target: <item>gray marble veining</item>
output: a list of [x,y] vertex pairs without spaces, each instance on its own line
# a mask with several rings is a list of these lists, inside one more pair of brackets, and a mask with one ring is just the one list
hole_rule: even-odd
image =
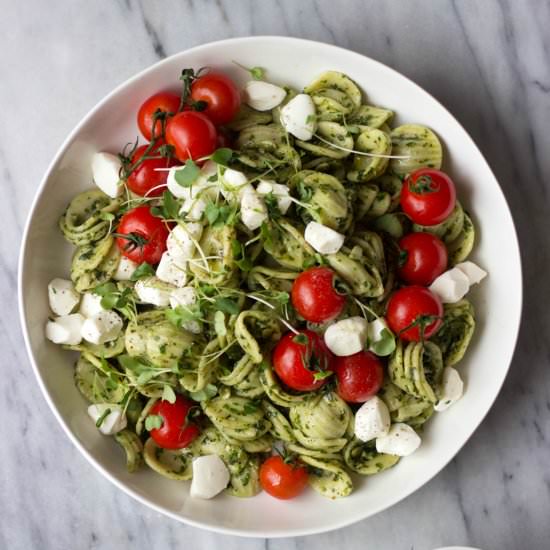
[[[349,549],[427,550],[449,544],[469,544],[489,550],[550,549],[550,319],[548,275],[550,271],[549,221],[550,163],[550,3],[546,0],[475,0],[385,2],[381,0],[193,0],[154,2],[131,0],[85,2],[81,0],[19,1],[0,0],[2,28],[0,39],[0,181],[2,185],[0,248],[1,349],[0,408],[0,549],[148,549],[204,548],[289,550],[338,547]],[[158,59],[202,42],[253,34],[291,35],[338,44],[386,63],[419,83],[451,110],[472,135],[493,168],[510,204],[520,236],[525,278],[525,311],[517,352],[503,391],[481,427],[448,467],[420,491],[384,513],[340,531],[301,539],[249,540],[220,536],[176,523],[153,512],[124,495],[92,469],[67,439],[41,396],[25,354],[18,324],[15,292],[17,255],[24,220],[40,178],[62,140],[88,109],[116,85]]]

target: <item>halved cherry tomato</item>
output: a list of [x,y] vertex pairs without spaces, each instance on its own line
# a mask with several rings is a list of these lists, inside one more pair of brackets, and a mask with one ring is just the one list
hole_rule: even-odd
[[[156,169],[161,168],[168,168],[178,164],[175,159],[165,158],[152,158],[144,160],[132,171],[127,180],[127,184],[131,191],[141,196],[158,196],[162,194],[166,188],[166,183],[168,175],[168,171]],[[149,145],[143,145],[137,148],[131,160],[132,166],[141,159]],[[158,146],[154,146],[147,156],[158,156]]]
[[338,292],[335,287],[336,273],[327,267],[313,267],[301,273],[295,280],[292,287],[291,296],[293,306],[302,317],[308,321],[316,323],[322,323],[336,318],[344,309],[346,302],[346,297]]
[[200,430],[198,426],[188,418],[191,408],[196,406],[196,403],[187,399],[180,395],[176,395],[176,400],[173,404],[163,400],[157,401],[150,410],[149,415],[159,415],[162,419],[162,423],[161,427],[150,430],[150,435],[158,446],[167,449],[179,449],[187,447],[200,434]]
[[166,241],[169,233],[167,228],[161,219],[152,215],[148,206],[140,206],[129,211],[123,215],[116,230],[117,236],[116,241],[122,255],[138,263],[147,262],[151,264],[157,264],[160,260],[163,253],[166,249]]
[[454,183],[449,176],[442,171],[428,168],[422,168],[412,173],[405,179],[402,190],[400,202],[403,210],[414,223],[430,226],[443,222],[453,211],[456,201],[456,192]]
[[284,335],[275,347],[272,358],[275,371],[279,378],[290,388],[300,391],[312,391],[322,386],[327,380],[322,376],[332,369],[333,356],[326,346],[322,338],[316,333],[310,330],[302,330],[299,335],[289,332]]
[[409,284],[428,286],[434,281],[434,279],[443,273],[447,267],[448,255],[445,244],[437,237],[429,233],[411,233],[403,237],[399,242],[399,246],[401,253],[400,264],[398,270],[399,278]]
[[166,141],[175,148],[176,155],[181,162],[190,159],[195,160],[209,155],[216,149],[217,143],[217,134],[215,126],[207,116],[202,113],[193,111],[185,111],[177,114],[168,121],[166,128]]
[[194,80],[191,87],[191,99],[196,102],[202,101],[207,104],[206,108],[203,112],[207,115],[214,124],[219,125],[226,124],[232,121],[239,109],[241,101],[239,90],[233,81],[223,73],[211,72]]
[[387,319],[390,329],[402,339],[408,341],[419,341],[423,338],[428,339],[438,330],[442,323],[443,307],[439,298],[427,288],[420,286],[408,286],[397,290],[390,298],[387,308]]
[[[160,111],[174,115],[178,112],[180,101],[179,95],[168,92],[160,92],[148,98],[141,106],[138,112],[137,118],[138,126],[143,136],[149,141],[152,139],[153,117],[156,111]],[[155,136],[159,136],[161,132],[161,121],[157,120],[155,124]]]
[[306,488],[308,481],[308,473],[306,467],[301,465],[287,463],[279,456],[271,456],[262,463],[259,474],[261,484],[263,489],[272,496],[284,500],[293,498],[299,495]]
[[361,403],[366,401],[378,392],[382,385],[384,375],[382,363],[374,354],[368,351],[361,351],[353,355],[336,357],[334,361],[334,370],[337,380],[337,392],[339,396],[347,402],[356,403]]

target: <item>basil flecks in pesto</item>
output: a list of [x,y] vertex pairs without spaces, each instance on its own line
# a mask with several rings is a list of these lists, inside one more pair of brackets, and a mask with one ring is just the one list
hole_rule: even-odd
[[[190,487],[192,495],[224,491],[238,497],[254,497],[262,488],[260,472],[268,457],[279,452],[284,462],[307,470],[309,485],[321,495],[332,499],[348,496],[353,490],[352,473],[367,476],[384,472],[417,447],[428,420],[461,397],[463,382],[454,368],[466,354],[476,326],[474,307],[464,294],[487,274],[467,260],[476,240],[475,219],[454,196],[446,216],[432,225],[418,224],[402,204],[411,175],[440,169],[444,159],[439,137],[424,124],[395,124],[393,109],[373,104],[350,76],[329,69],[300,90],[268,83],[266,69],[237,65],[252,77],[230,119],[217,118],[205,101],[193,99],[193,83],[201,81],[205,70],[184,69],[180,79],[184,87],[171,112],[156,108],[142,158],[134,158],[139,144],[131,135],[118,157],[103,153],[92,161],[95,188],[76,195],[59,218],[59,229],[74,249],[67,280],[55,279],[48,287],[51,309],[59,315],[47,321],[46,337],[79,355],[74,368],[74,381],[85,402],[103,412],[93,419],[104,435],[112,436],[124,452],[129,473],[147,467],[170,480],[200,482],[193,459],[215,454],[224,463],[226,479],[218,489]],[[442,304],[440,316],[414,319],[403,331],[392,329],[387,305],[395,291],[406,285],[400,270],[412,255],[399,242],[413,233],[440,240],[446,252],[444,265],[455,270],[451,279],[443,269],[430,288]],[[322,320],[310,318],[299,309],[295,292],[303,273],[321,267],[335,275],[330,289],[344,304],[334,316]],[[171,125],[176,119],[194,116],[214,117],[213,131],[230,144],[194,156],[173,137]],[[346,397],[339,367],[355,356],[372,356],[382,373],[374,392],[360,400]],[[313,385],[307,391],[284,380],[273,353],[286,338],[298,353],[296,360]],[[157,163],[149,176],[157,185],[139,196],[132,178],[149,163]],[[174,428],[178,431],[195,430],[184,446],[165,445],[157,434]],[[146,209],[149,221],[121,235],[121,218]],[[414,190],[421,198],[438,191],[429,176],[419,178]],[[347,321],[341,344],[325,336],[331,326]],[[177,407],[182,398],[189,405],[176,421],[161,407]],[[423,333],[427,323],[438,322],[439,329],[428,340]],[[312,341],[317,337],[326,348],[316,355]],[[405,336],[420,325],[419,339]]]

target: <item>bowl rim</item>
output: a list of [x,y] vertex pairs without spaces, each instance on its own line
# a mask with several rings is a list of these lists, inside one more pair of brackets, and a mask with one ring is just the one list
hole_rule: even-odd
[[[61,144],[47,168],[36,191],[26,219],[20,247],[17,278],[19,319],[23,334],[26,351],[42,394],[53,414],[70,440],[92,466],[118,488],[142,504],[162,514],[185,524],[222,534],[256,538],[275,538],[301,536],[318,534],[342,528],[377,514],[404,500],[434,478],[462,449],[483,421],[499,395],[510,368],[516,351],[523,308],[523,270],[518,238],[514,220],[505,196],[490,166],[471,136],[449,110],[427,91],[408,77],[383,63],[355,51],[342,47],[318,41],[294,37],[274,35],[257,35],[224,39],[200,44],[173,54],[146,67],[117,86],[92,107],[80,120]],[[432,470],[428,478],[412,486],[405,494],[401,494],[382,505],[374,506],[370,513],[358,513],[320,528],[296,528],[276,530],[252,531],[238,528],[213,525],[181,516],[166,508],[151,501],[120,481],[97,461],[91,455],[78,440],[57,408],[45,385],[31,346],[27,319],[25,313],[23,287],[27,255],[28,239],[31,223],[38,204],[41,200],[47,183],[52,173],[83,126],[116,94],[148,73],[182,55],[192,53],[215,46],[252,42],[265,41],[293,43],[298,47],[305,44],[334,50],[344,55],[368,61],[379,69],[403,79],[436,104],[458,125],[471,145],[479,152],[482,162],[497,184],[497,192],[501,194],[508,214],[512,222],[513,240],[509,245],[518,259],[519,291],[518,310],[511,356],[494,398],[486,404],[475,427],[458,449],[455,455]]]

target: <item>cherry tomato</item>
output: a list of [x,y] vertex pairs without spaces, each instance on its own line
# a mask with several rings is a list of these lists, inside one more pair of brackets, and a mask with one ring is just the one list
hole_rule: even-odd
[[303,466],[295,464],[288,464],[279,456],[271,456],[262,463],[259,474],[261,484],[263,489],[272,496],[285,500],[293,498],[299,495],[306,488],[308,481],[308,474],[307,469]]
[[272,358],[275,371],[281,380],[290,388],[300,391],[311,391],[319,388],[325,383],[326,379],[315,379],[315,374],[331,370],[333,357],[320,336],[311,330],[302,330],[299,335],[289,332],[284,335],[275,347]]
[[217,133],[215,127],[208,117],[202,113],[191,111],[185,111],[179,113],[169,120],[166,127],[166,141],[171,145],[175,147],[176,155],[182,162],[190,158],[194,160],[210,155],[216,148],[217,144]]
[[443,273],[447,267],[448,255],[445,244],[437,237],[429,233],[411,233],[402,238],[399,242],[399,246],[402,256],[398,270],[399,278],[409,284],[428,286],[434,281],[434,279]]
[[241,101],[239,90],[233,81],[228,77],[221,73],[212,72],[198,78],[192,83],[191,90],[191,99],[196,102],[201,101],[206,102],[207,108],[203,111],[214,124],[221,125],[231,122],[239,110]]
[[397,290],[390,298],[387,308],[387,319],[390,329],[402,339],[408,341],[420,341],[422,337],[421,325],[424,324],[423,336],[427,340],[438,330],[442,322],[443,307],[439,298],[427,288],[420,286],[408,286]]
[[186,447],[199,435],[200,431],[199,427],[188,418],[189,412],[197,404],[177,394],[176,400],[173,404],[163,400],[157,401],[150,410],[149,415],[159,415],[162,419],[162,427],[150,430],[150,435],[158,446],[167,449],[180,449]]
[[455,207],[456,197],[455,185],[449,176],[442,171],[426,168],[422,168],[412,173],[405,179],[400,199],[401,207],[414,223],[430,226],[443,222],[451,213]]
[[377,393],[382,385],[384,375],[382,363],[374,354],[368,351],[361,351],[353,355],[342,357],[336,357],[334,361],[334,369],[337,380],[337,392],[339,396],[347,402],[356,403],[362,403]]
[[313,267],[301,273],[295,280],[292,287],[291,296],[292,303],[297,312],[308,321],[316,323],[322,323],[336,318],[344,309],[346,302],[346,297],[338,292],[335,287],[336,274],[330,269],[326,267]]
[[[152,138],[153,116],[157,110],[175,115],[178,111],[180,103],[180,97],[176,94],[168,92],[160,92],[148,98],[141,106],[138,112],[137,118],[138,126],[143,136],[150,141]],[[161,121],[157,120],[155,124],[155,136],[159,136],[161,132]]]
[[[143,161],[132,171],[127,180],[127,184],[131,191],[141,196],[159,196],[164,192],[168,175],[168,171],[158,171],[157,168],[168,168],[178,164],[175,159],[165,158],[151,158]],[[149,145],[143,145],[137,148],[131,160],[132,165],[139,161],[147,149]],[[152,156],[158,155],[158,144],[147,155]]]
[[118,234],[116,241],[122,255],[138,263],[147,262],[150,264],[155,264],[159,262],[163,253],[166,249],[166,242],[168,235],[168,229],[161,219],[152,215],[148,206],[140,206],[129,211],[123,215],[120,221],[116,233]]

